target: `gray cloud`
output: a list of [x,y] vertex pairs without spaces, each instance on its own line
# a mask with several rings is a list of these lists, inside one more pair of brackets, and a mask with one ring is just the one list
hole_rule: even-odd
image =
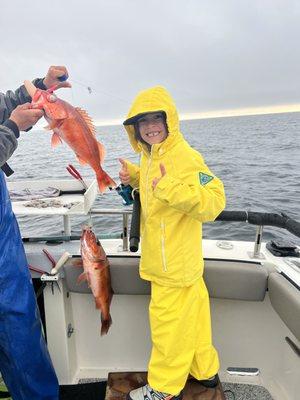
[[[132,100],[138,91],[156,84],[162,84],[170,90],[181,112],[195,112],[224,109],[295,103],[299,103],[300,83],[298,76],[299,70],[300,54],[297,41],[300,36],[300,6],[298,1],[286,0],[221,1],[137,0],[84,1],[54,0],[48,2],[12,0],[1,4],[0,28],[1,32],[1,91],[15,88],[25,79],[31,79],[45,74],[49,65],[67,65],[73,85],[72,92],[61,91],[61,96],[74,104],[84,107],[94,118],[106,120],[125,116]],[[90,95],[85,86],[90,86],[93,91]]]

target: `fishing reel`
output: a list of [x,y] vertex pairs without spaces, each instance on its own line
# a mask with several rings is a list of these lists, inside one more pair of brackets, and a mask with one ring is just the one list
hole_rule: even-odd
[[122,197],[124,206],[125,205],[129,205],[133,204],[134,199],[133,198],[132,191],[133,193],[133,188],[129,185],[120,184],[120,185],[115,188],[118,194]]

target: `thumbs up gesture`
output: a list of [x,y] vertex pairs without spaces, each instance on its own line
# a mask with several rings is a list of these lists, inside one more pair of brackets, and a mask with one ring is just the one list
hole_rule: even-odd
[[166,175],[166,171],[165,167],[161,162],[160,166],[161,176],[159,177],[155,177],[152,182],[152,186],[153,190],[155,189],[158,183],[161,179],[162,177]]
[[121,165],[121,168],[119,172],[119,177],[123,185],[129,185],[130,181],[130,177],[127,166],[126,161],[120,158],[119,157],[119,161]]

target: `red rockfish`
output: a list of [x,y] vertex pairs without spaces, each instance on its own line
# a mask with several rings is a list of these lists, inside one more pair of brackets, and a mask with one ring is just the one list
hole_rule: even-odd
[[81,254],[84,272],[79,276],[78,281],[79,282],[87,280],[88,284],[92,291],[95,300],[96,308],[101,310],[101,335],[106,334],[107,333],[112,322],[110,311],[110,305],[113,294],[111,286],[110,268],[109,263],[103,248],[90,227],[84,227],[82,231],[81,240]]
[[102,169],[101,164],[103,163],[105,152],[104,146],[96,140],[96,130],[89,115],[84,110],[74,107],[65,101],[58,98],[53,92],[56,87],[45,90],[38,89],[29,81],[25,81],[25,86],[32,99],[32,107],[42,109],[45,114],[45,118],[49,124],[45,129],[53,130],[53,134],[51,142],[52,147],[55,147],[64,141],[70,146],[75,153],[79,161],[82,165],[89,164],[95,172],[100,192],[104,192],[107,187],[113,188],[117,185],[111,177]]

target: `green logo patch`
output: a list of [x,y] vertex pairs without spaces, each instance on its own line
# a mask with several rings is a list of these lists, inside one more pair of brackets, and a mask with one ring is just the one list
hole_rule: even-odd
[[200,171],[199,176],[200,183],[203,187],[204,186],[208,183],[214,179],[214,177],[203,173],[201,172]]

